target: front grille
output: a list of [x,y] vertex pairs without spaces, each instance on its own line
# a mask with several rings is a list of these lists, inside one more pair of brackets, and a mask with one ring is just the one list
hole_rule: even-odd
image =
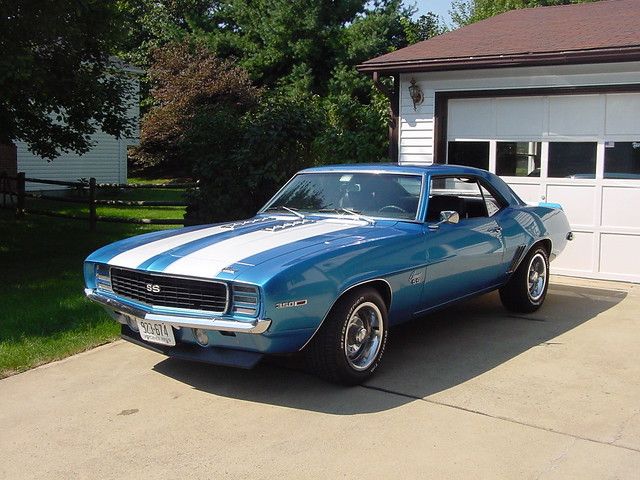
[[111,279],[112,289],[114,293],[123,297],[142,302],[149,305],[208,311],[216,313],[225,313],[228,306],[228,285],[222,282],[199,280],[168,276],[112,267],[111,272]]

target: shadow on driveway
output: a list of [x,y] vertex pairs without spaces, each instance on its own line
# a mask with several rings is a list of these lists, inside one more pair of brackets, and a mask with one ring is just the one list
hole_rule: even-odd
[[[264,363],[250,371],[187,362],[168,358],[154,366],[155,370],[204,392],[229,398],[338,415],[348,415],[384,411],[453,387],[488,371],[532,348],[558,343],[553,339],[619,304],[628,294],[623,291],[551,284],[545,304],[539,311],[529,315],[510,314],[501,305],[497,293],[488,294],[392,329],[382,366],[363,388],[351,388],[332,385],[305,373],[293,361],[284,367],[274,362]],[[394,394],[382,394],[377,390],[383,390]]]

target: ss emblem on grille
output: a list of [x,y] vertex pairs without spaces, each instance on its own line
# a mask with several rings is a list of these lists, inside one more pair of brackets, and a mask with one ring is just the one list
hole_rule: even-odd
[[160,286],[156,284],[146,284],[146,289],[148,292],[159,293],[160,291]]

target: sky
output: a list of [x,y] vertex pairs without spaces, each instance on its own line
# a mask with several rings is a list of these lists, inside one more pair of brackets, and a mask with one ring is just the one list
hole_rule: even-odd
[[451,0],[407,0],[404,4],[410,5],[413,1],[416,5],[418,9],[417,16],[425,14],[429,11],[432,11],[440,16],[447,24],[450,23],[450,17],[448,12],[451,4]]

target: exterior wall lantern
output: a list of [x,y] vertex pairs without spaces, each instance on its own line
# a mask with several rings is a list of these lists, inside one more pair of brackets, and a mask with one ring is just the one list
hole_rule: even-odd
[[422,104],[424,100],[424,94],[420,87],[416,82],[413,77],[410,82],[410,86],[408,87],[410,96],[413,102],[414,110],[415,112],[418,106]]

